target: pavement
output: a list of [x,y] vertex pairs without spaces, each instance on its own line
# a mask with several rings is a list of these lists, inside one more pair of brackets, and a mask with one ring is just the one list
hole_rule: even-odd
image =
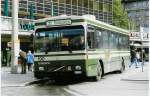
[[121,80],[132,81],[149,81],[149,73],[148,75],[149,71],[149,62],[144,62],[144,65],[142,69],[141,62],[138,66],[138,68],[135,68],[134,64],[132,67],[131,65],[131,68],[128,68],[127,71],[125,71]]
[[[2,67],[1,70],[1,85],[2,87],[15,86],[24,86],[29,83],[38,80],[34,78],[34,76],[33,72],[28,72],[25,74],[20,74],[21,72],[21,68],[22,67],[18,66],[18,74],[12,74],[11,71],[11,67]],[[147,62],[146,62],[143,68],[143,72],[142,73],[142,69],[141,67],[137,68],[136,68],[133,66],[125,71],[122,75],[122,79],[120,80],[133,81],[149,81],[148,71],[149,67],[149,63]]]
[[24,86],[30,82],[35,81],[33,80],[37,80],[34,78],[34,76],[33,72],[30,71],[25,74],[21,74],[21,66],[18,66],[18,73],[16,74],[12,74],[11,71],[11,67],[2,67],[1,70],[1,85],[2,87],[17,86]]

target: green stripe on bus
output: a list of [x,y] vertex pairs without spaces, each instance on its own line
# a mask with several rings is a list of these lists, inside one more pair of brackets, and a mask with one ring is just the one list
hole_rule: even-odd
[[[77,53],[75,54],[45,54],[45,56],[74,56],[81,55],[85,55],[87,53]],[[34,55],[37,56],[44,56],[42,55]]]

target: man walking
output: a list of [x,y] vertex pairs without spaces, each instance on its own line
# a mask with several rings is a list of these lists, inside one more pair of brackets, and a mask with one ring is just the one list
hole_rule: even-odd
[[135,65],[135,67],[138,68],[137,66],[138,64],[137,59],[136,55],[137,57],[136,49],[132,50],[131,51],[131,64],[128,66],[131,67],[134,63]]
[[21,74],[25,74],[26,72],[26,52],[22,51],[19,52],[19,53],[21,61]]

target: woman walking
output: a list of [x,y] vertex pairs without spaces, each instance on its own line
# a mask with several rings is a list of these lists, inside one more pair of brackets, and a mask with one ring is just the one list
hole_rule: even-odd
[[34,62],[34,57],[30,50],[29,50],[27,54],[27,59],[28,71],[32,71],[32,66]]

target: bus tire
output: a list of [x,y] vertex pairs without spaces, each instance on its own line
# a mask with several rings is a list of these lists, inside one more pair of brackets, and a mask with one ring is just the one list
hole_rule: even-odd
[[125,63],[123,57],[122,59],[120,71],[120,73],[123,73],[125,69]]
[[95,76],[95,81],[97,81],[101,80],[102,76],[102,68],[100,64],[97,64],[97,76]]

